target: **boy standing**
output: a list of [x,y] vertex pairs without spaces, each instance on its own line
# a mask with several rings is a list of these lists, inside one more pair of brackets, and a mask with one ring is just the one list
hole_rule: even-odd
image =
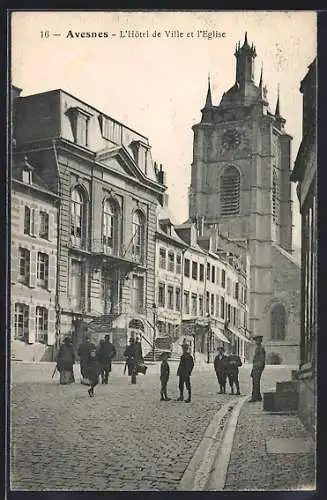
[[180,361],[177,372],[177,374],[179,377],[179,386],[180,396],[176,401],[184,401],[183,392],[184,390],[184,383],[188,392],[188,397],[185,401],[187,403],[191,402],[191,385],[190,378],[194,365],[194,361],[192,355],[188,352],[189,346],[185,343],[182,344],[183,353],[181,356]]
[[167,396],[167,384],[169,379],[170,369],[168,362],[168,358],[170,353],[165,351],[160,355],[161,363],[160,371],[161,391],[161,401],[169,401],[172,399]]
[[227,362],[227,358],[225,354],[225,350],[223,346],[219,347],[218,346],[217,352],[218,351],[216,356],[214,360],[214,367],[218,381],[220,389],[219,394],[222,394],[226,392]]
[[242,365],[242,362],[236,351],[236,346],[233,346],[231,352],[231,353],[228,357],[228,377],[229,383],[231,390],[231,394],[234,394],[234,383],[236,388],[237,393],[235,394],[240,395],[239,379],[239,367],[243,366]]

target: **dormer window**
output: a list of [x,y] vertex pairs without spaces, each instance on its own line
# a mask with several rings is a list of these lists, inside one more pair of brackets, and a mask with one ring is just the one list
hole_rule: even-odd
[[23,169],[22,174],[22,178],[23,182],[28,184],[32,184],[32,171],[29,169]]
[[67,114],[69,118],[71,123],[72,131],[75,143],[82,146],[88,146],[88,128],[89,120],[92,115],[88,112],[78,107],[68,108]]
[[148,171],[148,160],[149,150],[150,146],[144,142],[139,140],[137,141],[133,141],[132,145],[134,156],[135,161],[144,174],[147,175]]

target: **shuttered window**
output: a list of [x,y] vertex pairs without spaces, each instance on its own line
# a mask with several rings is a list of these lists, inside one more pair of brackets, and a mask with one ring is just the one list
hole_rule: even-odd
[[29,284],[30,272],[30,251],[24,248],[19,248],[19,281],[24,284]]
[[44,253],[38,252],[37,263],[37,282],[38,286],[40,286],[44,288],[47,288],[48,284],[49,268],[49,257],[48,255]]
[[36,341],[39,342],[47,344],[48,342],[48,311],[46,308],[37,306],[36,309]]
[[220,193],[221,205],[220,209],[221,215],[238,215],[240,210],[240,175],[237,169],[232,166],[230,166],[225,169],[223,174],[221,178],[220,187]]
[[39,234],[40,238],[44,239],[48,239],[49,237],[49,214],[43,211],[40,211],[39,216]]
[[16,303],[15,305],[14,328],[15,334],[15,338],[24,341],[28,341],[29,323],[29,308],[26,304]]

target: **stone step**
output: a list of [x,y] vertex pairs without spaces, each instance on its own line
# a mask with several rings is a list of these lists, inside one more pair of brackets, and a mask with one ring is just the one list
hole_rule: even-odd
[[265,411],[274,412],[298,411],[299,401],[299,396],[298,392],[290,391],[285,391],[280,393],[274,392],[265,392],[263,395],[263,407]]
[[281,394],[287,392],[298,392],[299,388],[299,382],[295,380],[292,380],[290,381],[276,382],[276,393]]

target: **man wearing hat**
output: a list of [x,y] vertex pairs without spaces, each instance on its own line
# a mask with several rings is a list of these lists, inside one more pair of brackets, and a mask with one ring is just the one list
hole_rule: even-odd
[[228,360],[223,346],[221,346],[217,348],[217,354],[214,360],[214,367],[218,381],[218,382],[220,389],[219,394],[222,394],[226,392],[226,386],[227,368]]
[[194,361],[192,355],[188,351],[190,346],[184,341],[182,345],[183,352],[181,356],[180,361],[177,372],[177,376],[179,376],[179,387],[180,395],[177,401],[184,401],[183,392],[184,392],[184,383],[188,392],[188,397],[185,401],[187,403],[191,402],[191,383],[190,378],[194,365]]
[[265,350],[262,346],[262,342],[263,336],[257,335],[253,337],[254,341],[255,339],[256,347],[253,360],[253,367],[251,372],[252,382],[252,397],[249,402],[253,402],[262,401],[262,398],[260,390],[260,381],[262,373],[265,367],[265,359],[266,355]]
[[161,401],[169,401],[172,399],[167,396],[167,385],[169,378],[170,372],[170,368],[168,363],[168,359],[170,354],[171,353],[167,351],[163,351],[160,356],[161,362],[160,370],[161,392]]

